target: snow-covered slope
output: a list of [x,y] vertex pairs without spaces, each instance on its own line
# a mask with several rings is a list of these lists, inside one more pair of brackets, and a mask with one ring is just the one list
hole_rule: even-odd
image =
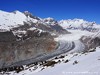
[[63,28],[68,29],[78,29],[91,31],[92,30],[96,30],[100,29],[100,26],[94,22],[89,22],[82,19],[72,19],[74,20],[69,19],[67,20],[63,20],[59,21],[59,23]]
[[35,27],[42,30],[53,33],[57,34],[61,33],[59,34],[64,34],[62,33],[66,34],[68,32],[64,29],[59,25],[58,26],[58,22],[52,18],[47,18],[43,19],[35,16],[31,14],[31,13],[27,11],[23,12],[17,11],[12,12],[8,12],[0,10],[0,33],[2,31],[13,30],[15,28],[22,27],[23,26],[25,30],[25,26],[27,26],[27,28],[34,27]]
[[0,9],[0,29],[8,29],[13,27],[17,27],[19,25],[24,25],[24,22],[28,21],[26,20],[27,18],[24,14],[18,11],[13,12],[9,12],[1,11]]
[[30,12],[26,11],[23,13],[19,11],[9,12],[7,12],[0,10],[0,30],[6,30],[4,29],[9,30],[12,28],[17,27],[18,27],[25,24],[26,23],[30,25],[33,23],[35,23],[37,25],[39,23],[43,24],[44,25],[53,28],[51,29],[56,29],[56,31],[58,27],[58,31],[60,28],[61,30],[63,26],[64,29],[78,29],[91,31],[92,30],[93,31],[94,30],[98,31],[100,28],[100,26],[94,22],[89,22],[82,19],[75,19],[71,20],[71,19],[66,20],[56,21],[55,19],[51,18],[50,17],[46,18],[43,19],[32,15]]
[[46,18],[45,17],[42,21],[47,24],[50,25],[54,25],[58,24],[58,22],[52,18],[50,17]]
[[[31,72],[29,75],[52,75],[50,74],[55,75],[100,75],[100,67],[99,69],[100,65],[99,62],[100,64],[100,55],[99,57],[100,52],[100,48],[97,48],[96,52],[83,54],[74,54],[76,53],[66,56],[63,60],[62,58],[63,62],[67,60],[69,60],[69,62],[65,63],[58,64],[51,68],[50,66],[49,68],[42,70],[44,71],[40,71],[32,74]],[[74,62],[77,61],[77,63]]]
[[[56,64],[52,67],[52,66],[47,67],[41,66],[38,65],[30,68],[19,73],[11,72],[11,75],[52,75],[50,74],[55,75],[100,75],[100,54],[99,56],[100,52],[100,48],[98,47],[97,46],[96,51],[82,54],[82,53],[65,54],[61,55],[66,57],[62,58],[54,59],[56,58],[52,59],[49,60],[53,61],[59,62]],[[60,62],[57,61],[62,61]],[[36,69],[34,68],[37,67]]]

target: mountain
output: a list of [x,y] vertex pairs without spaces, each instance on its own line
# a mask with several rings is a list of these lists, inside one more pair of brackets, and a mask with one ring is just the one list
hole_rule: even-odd
[[[57,34],[64,34],[69,33],[59,25],[58,25],[57,21],[55,21],[52,22],[50,19],[46,18],[48,19],[42,19],[38,17],[32,15],[30,12],[26,11],[23,13],[19,11],[9,12],[1,11],[0,9],[0,28],[1,32],[3,30],[12,30],[16,28],[16,29],[20,27],[20,28],[24,27],[25,29],[25,25],[27,27],[26,30],[28,28],[35,27],[35,28],[43,30],[49,32]],[[52,23],[48,25],[47,21],[50,23]],[[55,22],[57,23],[55,24],[56,23],[53,24],[53,22]],[[59,29],[59,30],[56,28],[57,26]]]
[[[50,23],[52,22],[51,19],[46,18],[44,19],[34,16],[29,12],[27,11],[23,12],[23,13],[19,11],[9,12],[7,12],[0,10],[0,59],[0,68],[3,68],[11,66],[19,66],[21,65],[33,63],[33,62],[42,60],[39,58],[42,56],[49,55],[55,51],[58,45],[58,43],[54,40],[54,36],[56,36],[56,37],[61,34],[68,34],[69,32],[61,27],[58,23],[57,21],[53,20],[53,22],[57,22],[56,24]],[[48,25],[47,21],[50,22]],[[35,57],[39,57],[38,59]],[[42,59],[44,58],[46,57],[42,57]]]
[[[18,11],[10,12],[0,11],[0,74],[8,73],[10,75],[15,75],[13,74],[20,75],[39,75],[43,74],[44,75],[45,72],[49,72],[57,70],[59,70],[60,71],[56,73],[60,75],[62,74],[60,72],[64,70],[67,71],[67,70],[71,71],[73,69],[73,71],[71,72],[78,71],[86,71],[88,70],[90,72],[94,70],[96,68],[98,69],[100,66],[96,65],[96,63],[99,64],[99,58],[97,62],[97,57],[99,57],[99,56],[98,50],[100,52],[98,49],[100,49],[100,30],[99,32],[100,26],[98,25],[94,22],[89,22],[82,19],[76,19],[70,20],[72,19],[66,20],[56,21],[55,19],[48,17],[50,18],[45,18],[43,19],[39,17],[32,15],[33,14],[27,11],[23,12]],[[90,68],[86,69],[89,64],[93,65]],[[51,68],[48,66],[50,66],[54,67],[55,69],[55,70]],[[91,52],[95,52],[90,57],[90,53],[92,54]],[[56,64],[60,67],[55,66],[55,67],[53,66]],[[85,68],[82,64],[86,65]],[[62,68],[65,66],[67,66],[66,68]],[[64,63],[69,63],[65,65]],[[73,66],[74,67],[76,68],[74,70]],[[79,62],[79,65],[75,65],[78,64]],[[90,62],[93,61],[93,63]],[[95,63],[95,65],[92,64]],[[87,60],[89,61],[84,61]],[[17,73],[14,72],[16,71]],[[78,58],[79,56],[79,60]],[[59,66],[58,64],[59,62]]]
[[24,25],[24,22],[26,22],[27,17],[22,13],[18,11],[12,12],[11,13],[9,12],[1,11],[0,9],[0,29],[4,29],[7,30],[5,29],[9,30],[11,28],[16,27],[20,25]]
[[63,28],[68,29],[77,29],[91,31],[98,31],[100,28],[100,26],[94,22],[89,22],[82,19],[72,19],[74,20],[69,19],[67,20],[63,20],[59,21],[59,23]]
[[[43,55],[42,55],[40,59],[43,61],[35,62],[30,64],[17,67],[18,68],[20,69],[17,69],[14,67],[9,69],[8,67],[7,71],[8,69],[8,72],[5,73],[9,73],[9,75],[24,75],[22,74],[27,75],[46,75],[44,74],[52,75],[50,74],[55,75],[63,75],[61,74],[68,75],[92,75],[90,74],[95,75],[99,75],[100,73],[100,63],[99,65],[100,61],[100,38],[96,38],[98,37],[96,35],[92,40],[92,37],[94,33],[92,32],[77,30],[72,30],[72,31],[70,30],[72,34],[62,35],[56,38],[57,40],[58,38],[58,43],[59,41],[57,48],[56,46],[56,50],[50,53],[51,59],[46,60],[42,59]],[[43,57],[48,58],[46,55]],[[14,68],[15,68],[13,71],[11,70]],[[5,68],[2,70],[5,71]],[[39,59],[38,57],[35,58]],[[30,61],[29,59],[28,61]],[[62,52],[64,53],[61,53]],[[10,70],[10,73],[9,71]]]

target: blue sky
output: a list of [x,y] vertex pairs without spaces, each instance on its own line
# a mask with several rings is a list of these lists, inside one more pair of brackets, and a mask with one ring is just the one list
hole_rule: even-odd
[[84,19],[90,21],[95,21],[95,22],[100,24],[100,0],[0,0],[0,10],[9,11],[11,12],[17,10],[22,11],[22,12],[27,10],[28,11],[32,13],[33,15],[38,16],[42,18],[51,17],[55,18],[57,20],[66,19],[70,19],[79,18]]

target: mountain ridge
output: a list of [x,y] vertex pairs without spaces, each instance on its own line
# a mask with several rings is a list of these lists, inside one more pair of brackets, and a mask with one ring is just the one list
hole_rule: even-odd
[[78,19],[77,18],[73,19],[63,20],[59,21],[60,26],[61,26],[66,29],[75,29],[86,30],[90,31],[93,30],[91,31],[97,30],[97,32],[100,28],[100,25],[95,23],[96,22],[90,22],[82,19]]
[[[1,20],[0,25],[0,29],[1,31],[6,30],[4,31],[8,30],[8,31],[12,30],[16,28],[23,27],[27,26],[28,28],[33,27],[38,28],[36,29],[41,29],[41,30],[53,33],[58,34],[64,34],[68,33],[68,31],[64,29],[57,23],[56,23],[52,25],[52,23],[48,24],[47,21],[49,22],[49,20],[44,19],[34,16],[29,12],[27,11],[23,12],[17,11],[11,12],[7,12],[0,10],[0,22]],[[55,27],[55,26],[59,28],[59,32]],[[53,22],[57,22],[55,21],[53,20]]]
[[94,23],[96,22],[91,22],[81,19],[76,19],[78,18],[73,19],[63,20],[58,21],[53,18],[50,17],[46,18],[42,18],[35,16],[31,13],[27,11],[21,12],[17,10],[13,12],[8,12],[0,10],[0,18],[1,16],[0,21],[1,21],[0,24],[0,29],[8,29],[8,30],[14,27],[17,27],[21,25],[24,25],[24,21],[25,22],[30,24],[31,22],[34,23],[41,23],[47,26],[48,24],[48,27],[56,25],[60,26],[64,29],[75,29],[90,28],[99,29],[100,28],[99,24]]

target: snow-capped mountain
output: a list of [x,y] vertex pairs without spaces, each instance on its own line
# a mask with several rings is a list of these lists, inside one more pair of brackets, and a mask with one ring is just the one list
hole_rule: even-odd
[[100,29],[100,25],[99,25],[94,22],[89,22],[82,19],[75,19],[71,20],[73,19],[69,19],[67,20],[63,20],[59,21],[59,23],[63,28],[68,29],[74,29],[87,30],[89,31],[98,30]]
[[24,11],[24,13],[26,16],[36,20],[41,20],[41,18],[31,15],[33,14],[27,11]]
[[8,29],[9,31],[9,28],[16,27],[20,25],[24,25],[25,24],[23,23],[27,21],[27,17],[22,13],[18,11],[13,12],[9,12],[1,11],[0,9],[0,29]]
[[[35,57],[39,56],[39,57],[46,54],[50,54],[51,52],[56,50],[57,43],[54,39],[54,36],[58,37],[58,34],[67,34],[68,32],[68,31],[64,29],[59,25],[57,24],[53,25],[50,23],[48,25],[47,21],[50,22],[53,22],[49,19],[48,18],[45,22],[44,19],[38,18],[40,17],[33,16],[30,12],[26,11],[23,13],[19,11],[10,12],[0,11],[0,54],[1,52],[0,57],[1,57],[0,62],[0,68],[5,67],[7,67],[11,65],[13,66],[27,64],[32,63]],[[41,60],[39,59],[41,58],[37,59],[35,60]],[[6,46],[6,47],[3,46],[7,45]],[[20,64],[18,63],[21,62]]]
[[[98,26],[95,22],[89,22],[82,19],[76,19],[70,20],[72,19],[66,20],[56,21],[55,19],[48,17],[50,18],[45,18],[43,19],[39,17],[35,16],[33,16],[30,12],[26,11],[22,13],[23,12],[18,11],[10,12],[0,11],[0,74],[9,73],[9,75],[39,75],[43,74],[44,75],[52,71],[53,74],[52,75],[60,75],[62,74],[61,71],[65,70],[65,71],[77,73],[77,71],[84,72],[82,71],[95,72],[92,70],[97,69],[98,74],[100,72],[99,65],[100,61],[99,57],[100,43],[100,31],[98,32],[91,32],[94,31],[98,31],[100,28],[99,24]],[[54,66],[54,68],[54,69],[49,67],[49,66]],[[87,68],[90,64],[93,65]],[[64,72],[65,75],[66,75],[67,72]],[[89,52],[94,52],[94,53],[89,54],[91,53]],[[57,66],[55,66],[53,65],[57,64]],[[65,35],[60,35],[60,34],[64,34]],[[68,31],[65,29],[69,29]],[[99,50],[97,51],[95,52],[95,50]],[[70,33],[70,34],[67,33],[71,32]],[[17,73],[14,72],[16,71]],[[56,38],[55,36],[56,34]],[[66,65],[66,69],[65,67]]]
[[55,25],[59,23],[53,18],[49,17],[48,18],[44,18],[43,21],[45,23],[49,25]]
[[91,31],[98,31],[100,28],[100,26],[94,22],[89,22],[82,19],[76,19],[70,20],[72,19],[65,20],[57,21],[54,19],[49,17],[47,18],[42,19],[42,18],[34,16],[29,12],[27,11],[23,12],[23,13],[19,11],[9,12],[7,12],[0,10],[0,31],[9,30],[10,30],[14,28],[22,26],[25,26],[26,23],[28,26],[29,27],[35,27],[42,30],[52,32],[56,34],[60,33],[60,34],[64,33],[63,34],[69,33],[64,29],[77,29]]
[[[57,34],[60,34],[58,33],[62,34],[64,33],[64,34],[68,32],[59,25],[58,24],[56,20],[55,22],[55,20],[51,18],[47,18],[43,19],[32,15],[30,12],[26,11],[23,13],[19,11],[9,12],[7,12],[0,10],[0,31],[13,30],[13,28],[16,28],[24,26],[24,27],[27,26],[27,28],[33,27],[46,31]],[[58,29],[55,28],[55,26],[59,28],[59,33],[58,30]]]

